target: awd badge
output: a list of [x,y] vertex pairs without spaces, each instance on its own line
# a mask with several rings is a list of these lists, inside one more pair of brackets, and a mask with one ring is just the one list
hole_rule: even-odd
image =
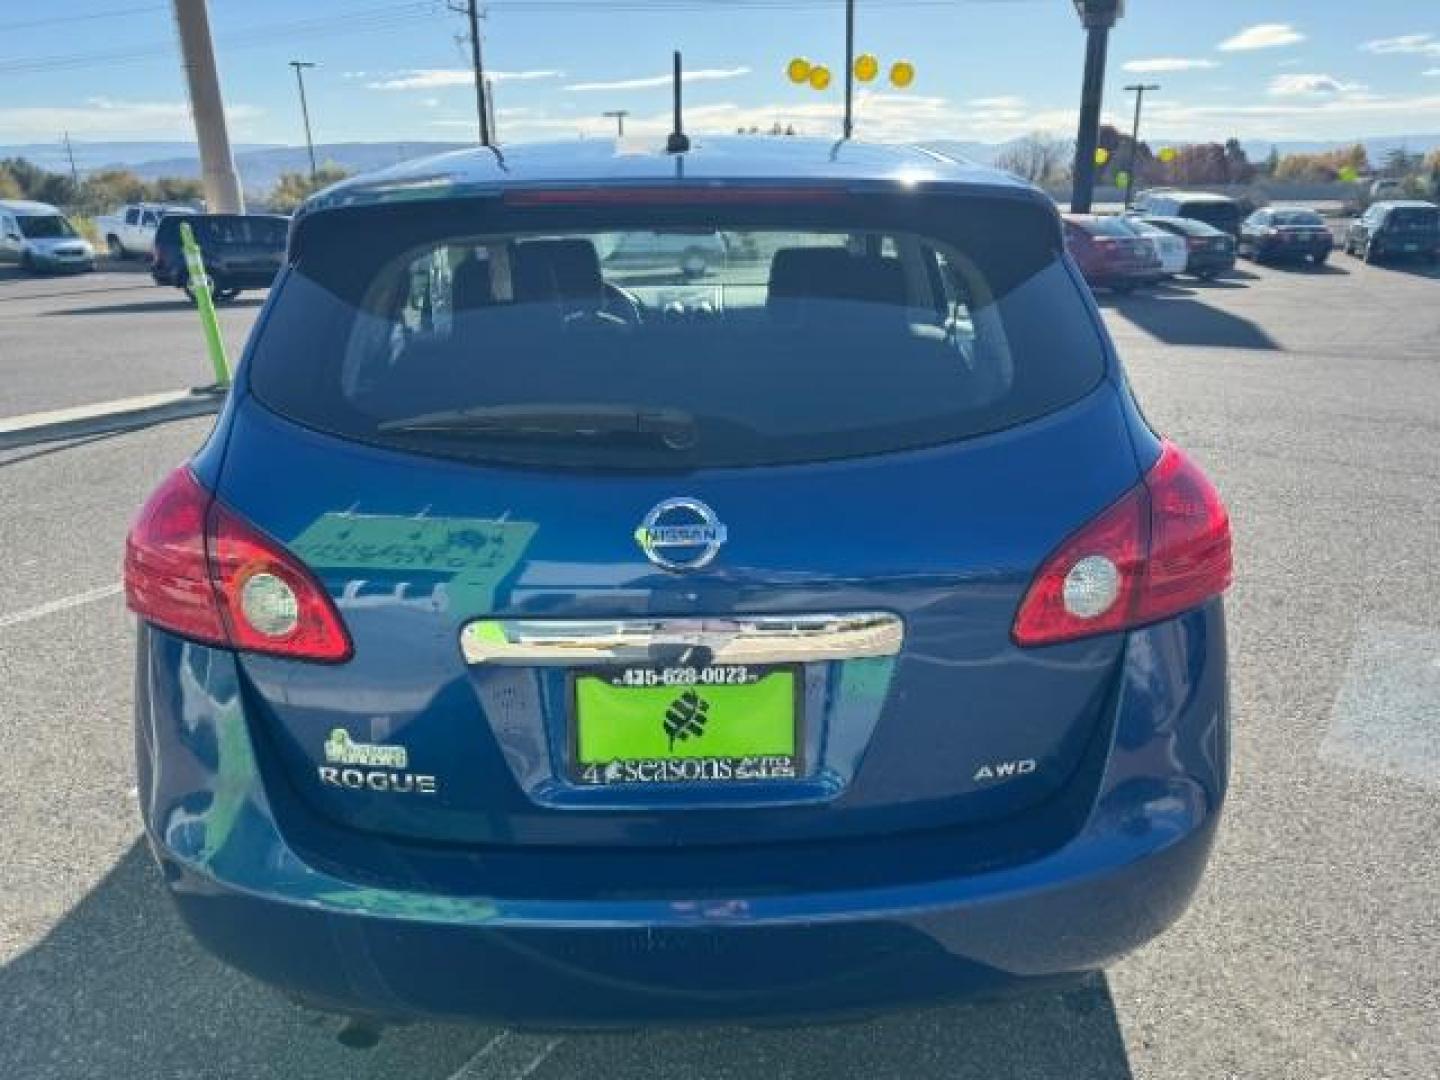
[[346,729],[334,728],[324,744],[324,755],[328,764],[318,767],[319,781],[328,786],[385,793],[433,795],[438,787],[435,775],[408,772],[408,750],[401,745],[361,743],[354,741]]

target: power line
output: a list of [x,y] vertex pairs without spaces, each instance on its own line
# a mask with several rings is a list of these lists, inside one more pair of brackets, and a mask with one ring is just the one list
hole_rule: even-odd
[[20,30],[46,26],[121,17],[147,13],[169,11],[168,5],[152,4],[144,6],[134,6],[87,13],[63,16],[54,16],[38,19],[18,22],[0,23],[0,31]]

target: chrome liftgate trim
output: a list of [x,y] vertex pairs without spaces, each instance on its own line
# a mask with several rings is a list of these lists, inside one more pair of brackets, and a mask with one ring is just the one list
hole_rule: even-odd
[[899,616],[881,611],[843,614],[764,615],[705,618],[633,618],[609,620],[487,619],[471,621],[460,630],[461,654],[469,664],[524,666],[584,666],[593,664],[673,662],[699,650],[706,664],[775,664],[896,656],[903,642],[904,626]]

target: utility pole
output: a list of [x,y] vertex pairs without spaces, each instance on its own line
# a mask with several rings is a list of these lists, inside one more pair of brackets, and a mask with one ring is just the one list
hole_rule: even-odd
[[1123,0],[1073,0],[1087,34],[1086,55],[1073,175],[1074,187],[1070,209],[1076,213],[1088,213],[1092,210],[1099,122],[1102,103],[1109,32],[1123,12]]
[[1136,178],[1136,168],[1138,160],[1138,139],[1142,107],[1144,94],[1148,91],[1158,91],[1161,87],[1157,84],[1134,84],[1124,87],[1125,92],[1134,92],[1136,96],[1132,134],[1132,143],[1128,170],[1129,182],[1125,185],[1124,200],[1124,207],[1127,211],[1131,207]]
[[626,117],[630,115],[629,110],[618,110],[606,111],[602,115],[607,118],[614,118],[617,122],[617,138],[624,139],[624,122]]
[[244,213],[244,199],[229,140],[222,97],[211,37],[206,0],[172,0],[201,162],[202,175],[208,211],[219,213]]
[[498,143],[498,125],[496,119],[496,99],[493,80],[488,78],[485,81],[485,103],[488,120],[488,134],[492,143]]
[[314,148],[303,77],[303,70],[317,66],[312,62],[293,60],[288,63],[294,69],[298,88],[310,167],[310,178],[312,183],[316,180],[317,170]]
[[843,137],[848,140],[853,136],[853,95],[855,71],[854,44],[855,0],[846,0],[845,13],[845,107],[843,125]]
[[483,71],[481,40],[479,30],[480,13],[478,9],[478,0],[466,0],[464,7],[449,6],[451,11],[467,15],[469,29],[468,36],[474,73],[480,145],[489,147],[493,142],[491,116],[487,103],[487,83]]

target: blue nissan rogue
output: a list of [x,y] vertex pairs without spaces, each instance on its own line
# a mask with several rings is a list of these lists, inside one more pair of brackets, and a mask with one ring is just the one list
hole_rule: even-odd
[[[1204,871],[1225,794],[1229,739],[1223,594],[1231,579],[1230,521],[1214,487],[1189,458],[1146,426],[1046,196],[1012,178],[915,149],[800,140],[714,139],[677,154],[605,143],[457,152],[345,182],[314,197],[293,220],[287,255],[212,436],[145,503],[126,542],[126,597],[139,618],[136,709],[140,799],[149,840],[185,924],[217,956],[314,1006],[377,1021],[435,1015],[564,1027],[841,1015],[1075,977],[1150,940],[1181,914]],[[717,254],[698,276],[664,253],[693,248]]]

